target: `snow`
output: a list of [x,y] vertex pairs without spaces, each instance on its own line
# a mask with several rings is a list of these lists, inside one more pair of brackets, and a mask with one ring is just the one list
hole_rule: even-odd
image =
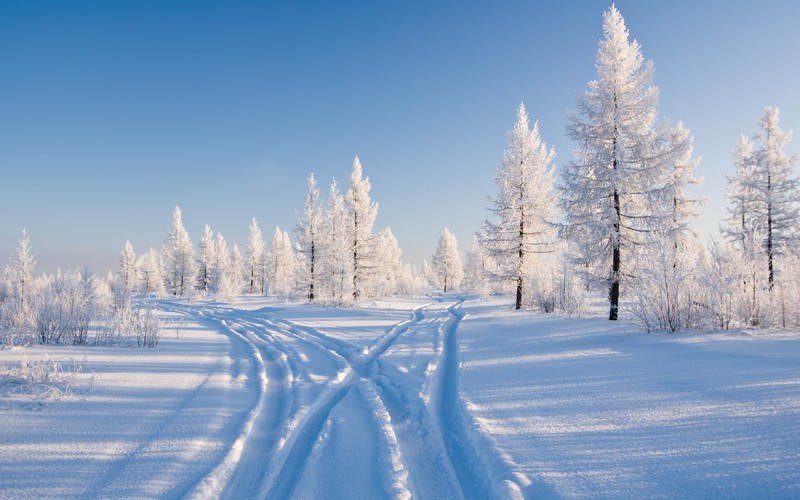
[[570,318],[513,311],[508,299],[481,300],[444,293],[424,297],[370,302],[355,308],[336,308],[249,297],[230,305],[204,301],[159,301],[161,315],[184,318],[181,335],[168,326],[157,348],[34,346],[0,351],[0,365],[17,366],[23,356],[61,361],[66,368],[81,367],[65,396],[36,400],[0,389],[0,497],[26,498],[101,497],[351,498],[714,497],[796,497],[800,492],[800,333],[783,331],[648,334],[633,325],[596,318]]

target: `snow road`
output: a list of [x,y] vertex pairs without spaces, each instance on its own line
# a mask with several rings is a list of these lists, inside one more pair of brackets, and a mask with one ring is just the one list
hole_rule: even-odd
[[211,306],[185,312],[250,345],[251,360],[259,375],[258,397],[228,456],[189,493],[195,497],[221,496],[227,498],[349,497],[354,491],[367,497],[407,498],[431,495],[450,498],[507,496],[493,485],[458,417],[458,359],[456,333],[462,315],[457,308],[460,301],[441,301],[415,306],[410,314],[401,310],[372,308],[367,319],[363,312],[307,307],[300,318],[292,318],[293,309],[278,311],[271,307],[251,311]]
[[646,334],[629,324],[511,312],[508,302],[469,300],[450,295],[432,295],[426,298],[369,303],[353,310],[244,297],[234,306],[208,302],[158,302],[163,315],[173,319],[157,348],[37,346],[0,351],[0,365],[11,366],[23,356],[44,356],[83,367],[69,397],[35,402],[15,395],[0,381],[0,498],[361,498],[792,497],[800,495],[800,340],[798,332],[747,332]]

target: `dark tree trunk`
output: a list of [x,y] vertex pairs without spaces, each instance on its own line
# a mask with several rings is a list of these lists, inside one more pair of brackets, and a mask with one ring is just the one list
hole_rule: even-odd
[[614,191],[613,197],[616,220],[614,224],[614,230],[615,240],[611,243],[613,244],[612,255],[612,265],[611,282],[609,292],[610,309],[609,316],[609,320],[617,320],[618,316],[620,285],[620,234],[620,225],[619,221],[620,213],[619,195],[617,191]]
[[771,173],[769,170],[770,165],[768,163],[767,168],[767,194],[768,198],[767,211],[767,239],[766,246],[768,262],[768,278],[769,290],[772,291],[774,286],[773,248],[773,230],[772,201],[771,178]]
[[313,239],[311,243],[310,268],[310,274],[309,297],[309,301],[313,301],[315,297],[314,294],[315,274],[314,276],[315,256],[315,247]]

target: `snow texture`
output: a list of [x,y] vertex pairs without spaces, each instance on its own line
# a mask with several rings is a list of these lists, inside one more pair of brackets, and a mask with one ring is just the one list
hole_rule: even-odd
[[243,297],[235,307],[212,302],[159,301],[161,315],[181,319],[180,331],[166,326],[158,348],[33,346],[0,351],[0,365],[16,366],[25,355],[78,367],[68,391],[34,405],[14,394],[0,391],[0,498],[112,497],[265,498],[485,498],[796,497],[800,493],[800,336],[796,332],[750,332],[647,334],[630,325],[597,319],[572,319],[513,311],[509,301],[440,294],[417,299],[362,303],[356,308],[336,308]]

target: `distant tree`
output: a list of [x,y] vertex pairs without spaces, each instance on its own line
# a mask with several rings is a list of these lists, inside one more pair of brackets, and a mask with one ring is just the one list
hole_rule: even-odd
[[396,294],[401,282],[404,278],[404,274],[405,270],[401,258],[402,254],[397,240],[389,227],[377,234],[375,242],[376,270],[375,277],[375,286],[374,295],[379,297],[382,296],[392,296]]
[[166,269],[166,283],[168,292],[175,296],[184,296],[192,290],[192,282],[195,275],[194,256],[194,250],[188,234],[182,223],[182,216],[180,208],[176,207],[173,212],[173,218],[171,230],[164,247],[164,257]]
[[161,255],[154,249],[150,248],[147,252],[139,256],[137,263],[137,267],[139,271],[141,291],[144,295],[154,295],[158,297],[163,296],[165,292],[163,276],[163,261]]
[[480,239],[476,235],[473,239],[470,249],[467,253],[467,260],[465,266],[464,286],[467,291],[484,296],[490,292],[490,277],[492,274],[492,268],[489,262],[489,258]]
[[510,281],[515,285],[516,293],[515,308],[520,309],[523,303],[523,291],[535,268],[537,254],[553,253],[556,240],[556,196],[553,188],[554,175],[551,163],[555,154],[553,149],[548,150],[545,143],[541,140],[537,122],[530,129],[528,116],[524,104],[520,104],[517,111],[517,122],[508,135],[508,145],[495,176],[499,194],[492,201],[492,218],[484,221],[484,240],[489,254],[497,264],[498,277],[503,281]]
[[308,290],[307,296],[309,301],[315,301],[315,287],[317,283],[317,274],[319,273],[318,256],[323,220],[323,216],[320,204],[320,192],[313,174],[308,178],[308,191],[305,202],[303,214],[298,218],[296,230],[298,241],[299,252],[302,257],[305,272],[303,274],[307,282]]
[[243,274],[244,264],[244,260],[241,252],[237,244],[234,244],[231,250],[231,256],[230,263],[231,269],[232,285],[235,295],[241,294],[244,287],[244,278]]
[[351,174],[345,199],[349,209],[352,241],[351,250],[352,258],[353,298],[357,300],[361,297],[375,269],[375,264],[373,252],[373,236],[372,229],[377,215],[378,205],[370,200],[369,193],[371,187],[369,179],[363,177],[362,167],[358,157],[356,155],[353,165],[353,169]]
[[[691,221],[699,215],[699,209],[705,202],[704,198],[691,197],[686,190],[702,184],[702,178],[694,178],[694,170],[700,161],[693,157],[693,137],[683,123],[679,122],[670,134],[671,150],[673,157],[671,168],[667,173],[666,186],[663,203],[667,206],[668,219],[665,234],[672,242],[673,247],[680,249],[687,241]],[[661,238],[661,233],[656,238]],[[664,243],[660,241],[656,243]]]
[[335,178],[330,186],[323,223],[320,258],[320,284],[332,302],[339,305],[353,302],[353,241],[351,220],[345,205],[345,201],[339,190]]
[[280,227],[276,227],[276,231],[270,246],[268,253],[268,273],[269,289],[271,293],[285,297],[287,297],[293,292],[294,284],[294,275],[296,267],[296,258],[294,254],[294,250],[287,232],[280,229]]
[[740,250],[744,248],[744,242],[753,225],[757,205],[755,179],[755,165],[753,153],[753,145],[747,136],[741,135],[736,148],[732,153],[732,157],[735,169],[735,174],[727,177],[728,184],[726,194],[728,201],[727,214],[720,227],[723,235],[730,241],[739,245]]
[[235,275],[235,269],[233,269],[230,251],[226,241],[224,237],[221,233],[217,233],[214,243],[214,257],[212,286],[216,299],[222,301],[229,302],[237,295],[238,291],[236,288],[237,281]]
[[30,239],[25,229],[23,229],[22,234],[18,241],[18,247],[15,255],[11,257],[12,266],[11,264],[13,290],[13,294],[16,300],[17,307],[14,316],[17,326],[21,326],[29,322],[32,309],[31,299],[33,282],[32,275],[36,262],[30,243]]
[[433,268],[425,258],[424,258],[421,272],[421,276],[424,286],[433,287],[439,287],[438,278]]
[[767,256],[768,280],[770,291],[774,287],[776,271],[776,259],[797,235],[800,228],[800,191],[798,187],[798,179],[792,175],[792,166],[797,160],[797,155],[788,156],[784,151],[792,136],[791,131],[783,131],[779,125],[780,109],[771,107],[766,107],[759,125],[760,129],[753,137],[758,145],[753,154],[755,167],[754,177],[755,211],[754,216],[758,225],[762,228],[764,240],[763,245]]
[[265,293],[264,270],[264,251],[265,245],[257,221],[253,218],[250,225],[250,230],[246,252],[246,261],[247,289],[248,293]]
[[120,286],[130,293],[136,289],[138,276],[136,264],[136,257],[132,243],[128,240],[125,245],[120,260],[120,269],[118,279]]
[[457,239],[446,227],[433,257],[433,269],[444,292],[455,290],[459,288],[464,275],[461,258],[457,246]]
[[217,260],[216,251],[216,244],[213,233],[209,225],[206,224],[199,243],[200,255],[197,264],[197,290],[203,293],[207,293],[212,290],[215,270],[215,265]]
[[569,114],[568,136],[578,144],[573,160],[564,169],[562,177],[561,203],[566,223],[566,231],[575,252],[574,261],[583,265],[591,274],[607,283],[609,292],[609,319],[616,320],[618,316],[621,283],[636,274],[637,254],[654,241],[653,234],[666,228],[673,213],[666,201],[665,191],[676,160],[683,154],[687,143],[675,144],[666,123],[657,123],[658,89],[653,84],[653,64],[644,62],[638,42],[630,42],[628,30],[618,10],[613,6],[604,14],[603,35],[597,54],[597,80],[590,81],[588,91],[578,98],[579,115]]

